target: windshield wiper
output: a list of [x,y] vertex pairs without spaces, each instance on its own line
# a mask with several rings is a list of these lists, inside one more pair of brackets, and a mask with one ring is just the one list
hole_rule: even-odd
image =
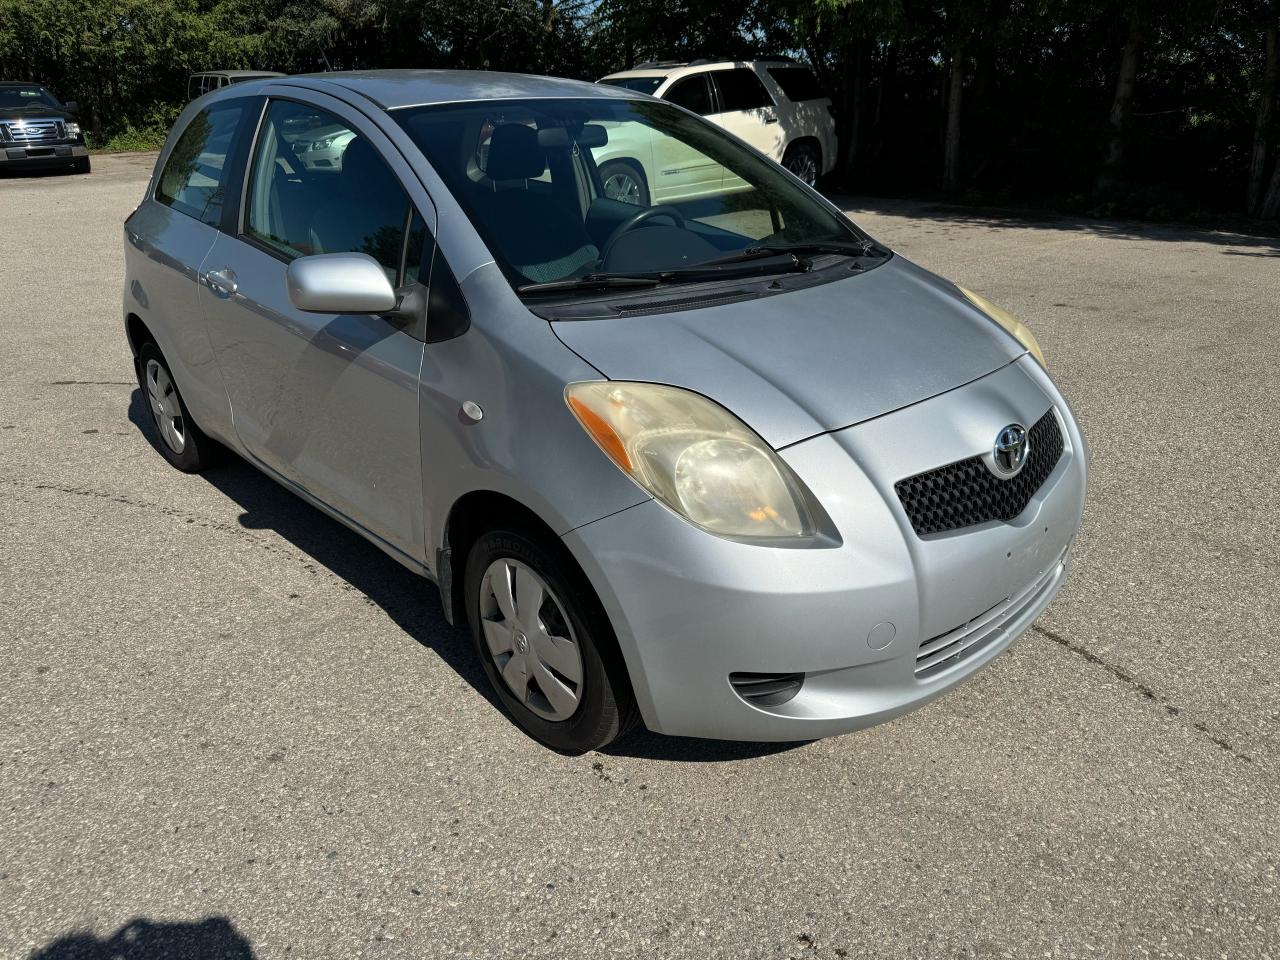
[[583,290],[619,288],[638,288],[655,286],[662,282],[661,278],[653,274],[588,274],[580,277],[560,280],[527,284],[516,288],[516,292],[521,295],[547,293],[569,292]]
[[770,256],[788,256],[791,262],[781,265],[772,264],[748,267],[737,266],[734,260],[715,260],[667,270],[626,273],[594,273],[575,278],[523,285],[516,289],[517,294],[526,295],[550,294],[601,289],[654,287],[664,283],[693,282],[700,280],[713,280],[743,274],[797,272],[806,272],[809,268],[808,262],[786,250]]
[[720,258],[706,262],[704,266],[737,263],[766,258],[790,255],[797,258],[802,254],[820,254],[827,253],[858,257],[874,255],[883,255],[882,250],[874,241],[851,241],[831,240],[827,241],[799,242],[784,244],[765,244],[753,245]]

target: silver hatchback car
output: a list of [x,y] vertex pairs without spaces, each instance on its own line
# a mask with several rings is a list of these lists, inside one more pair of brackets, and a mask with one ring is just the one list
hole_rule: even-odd
[[[527,733],[561,751],[598,749],[640,722],[661,733],[750,740],[806,740],[866,727],[919,707],[988,664],[1042,612],[1062,585],[1087,486],[1085,442],[1030,333],[1007,312],[888,251],[802,182],[724,131],[679,107],[624,89],[554,79],[483,73],[422,71],[332,74],[251,81],[194,100],[175,124],[142,203],[125,223],[124,325],[165,458],[181,470],[199,471],[224,445],[438,586],[447,618],[467,625],[495,694]],[[697,180],[696,200],[642,207],[605,196],[596,160],[614,141],[682,162],[645,165],[668,196]],[[311,162],[318,131],[333,155],[325,166]]]

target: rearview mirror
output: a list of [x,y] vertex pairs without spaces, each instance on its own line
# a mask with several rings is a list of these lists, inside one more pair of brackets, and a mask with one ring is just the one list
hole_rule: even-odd
[[374,314],[390,312],[397,306],[397,297],[383,267],[371,256],[361,253],[335,253],[301,257],[289,263],[286,275],[286,283],[290,300],[295,308],[308,312],[342,314]]
[[79,113],[80,109],[79,103],[74,100],[66,101],[63,105],[68,112],[73,113]]

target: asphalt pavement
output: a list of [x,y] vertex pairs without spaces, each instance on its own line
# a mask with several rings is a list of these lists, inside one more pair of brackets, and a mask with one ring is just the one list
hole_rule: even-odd
[[238,461],[201,477],[174,472],[155,450],[121,327],[122,221],[143,193],[152,157],[97,157],[92,175],[0,179],[0,958],[592,958],[1185,957],[1280,958],[1280,638],[1280,240],[1202,229],[1024,218],[916,203],[847,199],[854,219],[901,253],[1010,309],[1033,328],[1091,443],[1091,496],[1069,583],[1039,623],[989,669],[927,708],[874,730],[799,746],[728,744],[637,735],[604,753],[566,759],[528,740],[489,700],[465,635],[444,623],[435,589]]

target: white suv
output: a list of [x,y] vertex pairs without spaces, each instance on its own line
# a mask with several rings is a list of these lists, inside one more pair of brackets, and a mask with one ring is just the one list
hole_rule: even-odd
[[[830,98],[825,95],[809,68],[786,58],[750,62],[714,61],[646,64],[602,78],[599,83],[625,87],[664,99],[706,117],[781,164],[811,186],[836,163],[837,138]],[[616,150],[594,151],[609,195],[643,205],[697,196],[701,182],[677,165],[657,164],[645,156],[613,156]]]

